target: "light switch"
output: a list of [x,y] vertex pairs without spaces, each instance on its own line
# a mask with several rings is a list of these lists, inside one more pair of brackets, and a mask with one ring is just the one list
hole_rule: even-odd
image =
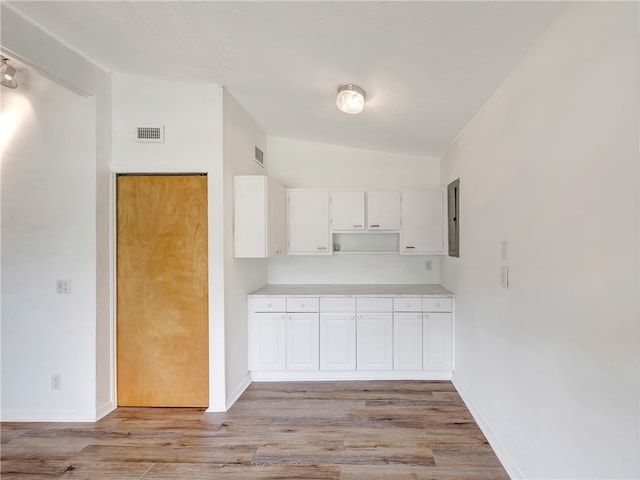
[[500,286],[506,289],[508,289],[509,285],[509,279],[508,281],[509,271],[508,266],[501,266],[500,271]]

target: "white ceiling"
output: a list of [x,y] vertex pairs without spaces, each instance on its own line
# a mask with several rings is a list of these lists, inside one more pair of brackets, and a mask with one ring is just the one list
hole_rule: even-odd
[[[189,82],[212,82],[224,85],[268,135],[385,151],[439,157],[562,10],[562,4],[546,2],[329,2],[101,1],[12,1],[6,3],[107,70]],[[355,83],[367,90],[367,102],[364,113],[354,116],[337,111],[334,98],[339,84]]]

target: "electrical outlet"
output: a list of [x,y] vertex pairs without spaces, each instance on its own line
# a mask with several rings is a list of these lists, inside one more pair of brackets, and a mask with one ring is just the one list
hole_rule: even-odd
[[432,271],[433,267],[432,260],[426,260],[425,263],[425,270],[428,271]]
[[55,374],[51,375],[51,389],[54,390],[60,390],[61,388],[61,375],[59,374]]
[[69,294],[70,292],[70,286],[71,280],[65,279],[58,279],[56,282],[56,293],[61,294]]

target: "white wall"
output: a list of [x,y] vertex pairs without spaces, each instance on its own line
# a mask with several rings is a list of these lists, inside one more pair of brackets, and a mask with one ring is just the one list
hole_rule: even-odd
[[111,201],[112,177],[110,168],[111,156],[111,111],[110,80],[107,76],[96,95],[96,165],[95,178],[96,186],[95,199],[96,221],[95,225],[96,251],[96,329],[95,337],[96,349],[96,417],[101,418],[116,407],[115,394],[114,334],[112,323],[114,319],[112,268],[112,259],[115,253],[111,233],[113,213],[113,205]]
[[[224,233],[222,227],[225,209],[231,208],[224,205],[222,174],[222,87],[212,84],[199,84],[165,81],[123,74],[112,74],[112,107],[113,129],[111,171],[119,173],[193,173],[200,172],[208,174],[209,282],[209,363],[210,383],[209,410],[225,410],[225,346],[224,293],[225,289],[223,269],[224,249]],[[139,143],[135,141],[136,126],[165,125],[165,143]]]
[[268,140],[269,156],[268,173],[284,186],[291,188],[330,188],[377,189],[416,189],[440,186],[440,163],[438,158],[414,156],[367,150],[270,136]]
[[[442,160],[442,185],[460,177],[461,199],[460,259],[446,258],[442,263],[442,283],[456,293],[456,370],[453,380],[513,478],[639,479],[639,292],[638,77],[638,3],[601,3],[572,4],[459,136]],[[506,290],[499,287],[499,267],[503,264],[510,267],[510,288]],[[508,260],[501,260],[501,241],[508,241]]]
[[[288,188],[322,188],[333,189],[350,188],[368,190],[382,189],[391,190],[432,188],[440,186],[440,164],[439,159],[381,152],[274,137],[268,137],[269,160],[268,169],[269,175]],[[398,254],[341,254],[329,256],[282,256],[269,259],[268,280],[270,284],[286,284],[291,283],[314,284],[330,283],[334,284],[439,283],[439,268],[440,256],[402,256]],[[425,260],[432,260],[433,270],[427,271],[425,267]]]
[[[22,71],[19,89],[2,91],[2,117],[17,112],[18,128],[4,146],[2,158],[2,420],[89,420],[95,418],[95,309],[96,289],[95,242],[95,129],[95,103],[93,97],[82,97],[56,84],[33,71]],[[71,294],[56,294],[56,279],[71,279]],[[62,390],[51,390],[51,374],[61,374]]]
[[266,171],[254,161],[254,146],[260,148],[265,154],[265,162],[269,162],[266,150],[266,137],[244,110],[228,92],[224,89],[223,102],[223,146],[224,168],[224,204],[225,260],[224,264],[225,310],[226,388],[226,407],[229,408],[250,382],[248,371],[248,319],[246,294],[261,287],[267,283],[267,261],[263,259],[235,259],[233,251],[233,175],[264,175]]
[[[110,338],[98,339],[98,331],[110,322],[110,273],[103,260],[109,256],[109,246],[96,237],[108,222],[108,211],[101,204],[108,180],[103,173],[109,158],[110,124],[108,75],[12,10],[4,2],[1,7],[1,52],[27,65],[19,74],[19,88],[13,92],[3,88],[0,121],[2,163],[2,420],[93,420],[113,408],[110,392],[111,373]],[[56,295],[55,280],[59,278],[72,279],[72,289],[70,295]],[[62,390],[51,391],[50,376],[55,373],[62,375]],[[80,97],[60,85],[86,96]]]

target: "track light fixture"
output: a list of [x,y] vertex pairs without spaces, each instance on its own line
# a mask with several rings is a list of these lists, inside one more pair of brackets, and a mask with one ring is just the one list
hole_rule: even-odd
[[16,73],[16,69],[8,63],[8,58],[2,58],[0,65],[0,82],[3,86],[14,89],[17,88]]

